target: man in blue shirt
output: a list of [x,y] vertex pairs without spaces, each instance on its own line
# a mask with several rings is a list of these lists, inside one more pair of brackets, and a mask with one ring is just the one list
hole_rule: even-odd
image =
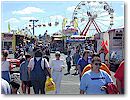
[[81,79],[81,75],[84,68],[86,66],[89,64],[88,61],[88,56],[89,50],[85,50],[83,54],[83,57],[79,59],[77,65],[79,66],[77,66],[79,73]]
[[78,75],[77,63],[80,58],[80,53],[78,47],[76,49],[76,53],[74,53],[74,58],[75,70],[76,70],[75,73],[71,74],[74,75]]

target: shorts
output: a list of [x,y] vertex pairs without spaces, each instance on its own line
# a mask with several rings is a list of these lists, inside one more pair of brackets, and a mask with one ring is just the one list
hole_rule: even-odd
[[31,87],[31,81],[23,81],[24,85],[29,86],[27,87]]

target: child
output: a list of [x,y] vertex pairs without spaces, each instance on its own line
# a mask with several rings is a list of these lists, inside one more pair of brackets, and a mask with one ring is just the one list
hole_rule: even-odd
[[18,82],[13,81],[10,82],[11,87],[11,91],[12,93],[10,94],[21,94],[18,92],[20,85]]
[[71,59],[72,61],[70,54],[68,54],[66,58],[67,70],[68,72],[63,75],[67,75],[70,74],[71,64]]

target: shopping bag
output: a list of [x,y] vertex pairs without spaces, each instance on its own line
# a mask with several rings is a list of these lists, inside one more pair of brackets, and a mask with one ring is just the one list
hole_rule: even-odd
[[119,92],[117,88],[117,86],[112,83],[109,83],[106,85],[107,89],[106,87],[107,94],[119,94]]
[[57,90],[56,89],[56,87],[55,83],[54,83],[52,78],[49,78],[46,80],[45,87],[46,92],[53,91]]

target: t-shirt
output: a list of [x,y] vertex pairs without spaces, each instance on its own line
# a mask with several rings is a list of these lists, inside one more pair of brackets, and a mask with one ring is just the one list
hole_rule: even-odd
[[83,71],[84,67],[88,65],[88,61],[85,61],[84,58],[80,58],[78,61],[77,65],[81,65],[80,66],[81,73]]
[[58,71],[62,71],[62,70],[64,66],[64,61],[62,60],[58,60],[54,59],[53,61],[52,59],[51,66],[50,66],[53,70]]
[[71,56],[74,56],[75,52],[76,52],[75,49],[71,49]]
[[[49,65],[48,61],[44,58],[42,58],[41,65],[41,66],[44,71],[44,59],[45,61],[45,67],[49,67]],[[28,67],[31,68],[32,71],[34,67],[34,58],[31,58],[29,62]],[[38,62],[41,58],[42,57],[36,57],[36,59]]]
[[74,56],[74,62],[76,65],[80,57],[80,54],[79,53],[75,53]]
[[[110,70],[109,69],[106,64],[102,63],[101,62],[102,66],[101,64],[100,69],[105,71],[111,76]],[[83,69],[82,74],[82,75],[86,72],[91,69],[91,64],[89,64]]]
[[7,61],[2,61],[1,64],[1,71],[9,71],[10,64],[9,61],[5,60]]
[[24,81],[28,81],[29,78],[28,73],[28,67],[27,67],[29,62],[27,61],[23,61],[25,62],[21,63],[20,68],[20,80]]
[[114,77],[117,78],[121,81],[121,87],[124,88],[124,60],[119,66],[116,72],[115,73]]
[[106,94],[106,91],[101,90],[101,87],[107,84],[108,83],[114,82],[113,81],[109,74],[108,75],[105,71],[101,70],[100,71],[99,73],[96,73],[91,70],[87,71],[81,78],[80,86],[80,90],[82,90],[86,92],[86,94]]

